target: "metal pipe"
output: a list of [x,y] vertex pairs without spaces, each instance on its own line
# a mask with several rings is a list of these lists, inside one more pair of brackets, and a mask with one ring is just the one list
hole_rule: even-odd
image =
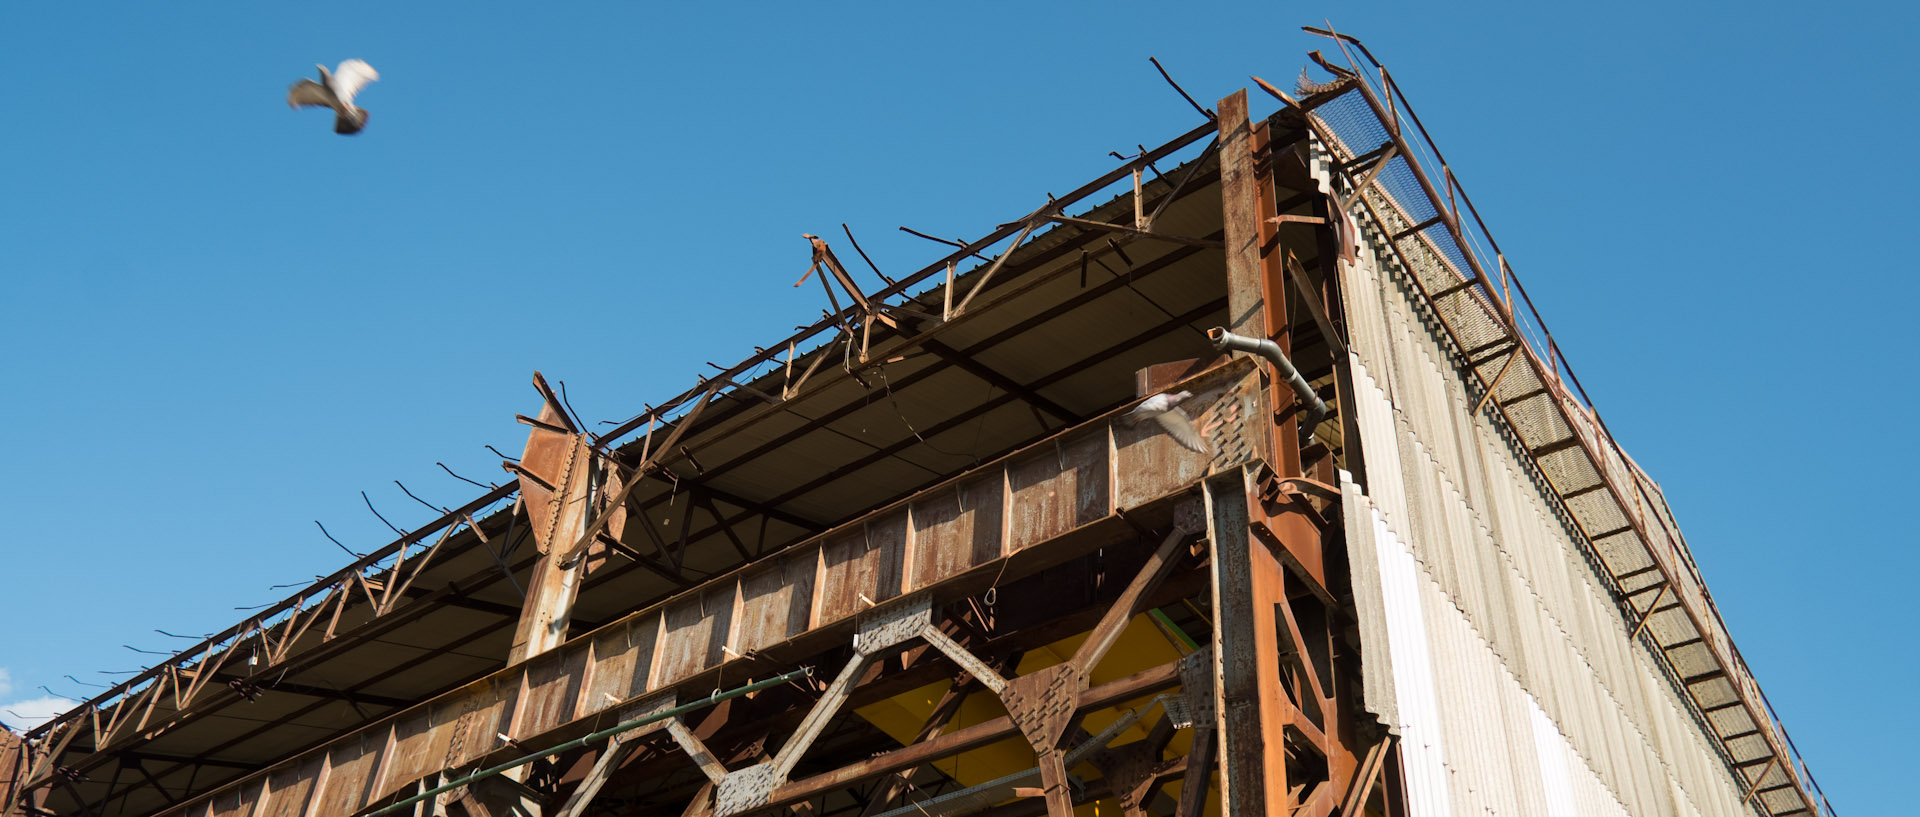
[[719,702],[782,684],[811,674],[812,668],[808,667],[705,697],[693,702],[623,722],[612,727],[563,743],[542,751],[505,762],[479,771],[460,779],[440,785],[367,814],[362,817],[381,817],[427,799],[485,778],[495,776],[522,765],[596,742],[627,731],[692,712]]
[[1222,326],[1208,330],[1208,336],[1218,351],[1237,351],[1258,355],[1268,360],[1286,381],[1300,402],[1307,406],[1307,416],[1300,426],[1303,443],[1312,443],[1314,429],[1323,421],[1329,412],[1328,408],[1278,345],[1272,340],[1238,336],[1226,331]]

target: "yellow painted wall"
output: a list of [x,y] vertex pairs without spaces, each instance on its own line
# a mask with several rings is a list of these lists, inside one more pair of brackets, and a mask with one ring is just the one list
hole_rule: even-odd
[[[1184,653],[1144,614],[1132,618],[1111,650],[1091,673],[1090,684],[1096,686],[1177,660]],[[1035,767],[1034,753],[1024,738],[1013,737],[934,763],[939,770],[967,787]],[[901,743],[912,741],[949,685],[940,681],[855,710],[858,715]],[[968,696],[941,734],[1005,716],[1007,712],[996,697],[982,689]],[[1088,635],[1083,633],[1026,652],[1016,671],[1023,675],[1067,661]],[[1083,720],[1084,728],[1096,734],[1127,712],[1149,704],[1151,695],[1088,714]],[[1142,739],[1164,713],[1155,712],[1117,736],[1111,745],[1121,745]],[[1117,801],[1104,800],[1077,807],[1075,817],[1119,817]],[[1189,751],[1193,730],[1177,730],[1167,752],[1176,757]],[[1071,771],[1085,779],[1099,778],[1098,771],[1085,764]],[[1207,814],[1218,814],[1217,793],[1209,793]],[[1178,797],[1180,784],[1177,779],[1164,785],[1169,796]]]

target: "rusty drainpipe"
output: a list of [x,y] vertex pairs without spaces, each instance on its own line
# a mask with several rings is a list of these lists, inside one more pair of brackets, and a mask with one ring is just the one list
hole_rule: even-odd
[[1274,341],[1268,339],[1239,336],[1226,331],[1222,326],[1208,330],[1208,336],[1218,351],[1237,351],[1261,356],[1271,363],[1279,375],[1285,380],[1300,402],[1307,407],[1307,416],[1299,428],[1304,444],[1313,442],[1313,431],[1325,418],[1329,411],[1324,401],[1320,399],[1303,376]]

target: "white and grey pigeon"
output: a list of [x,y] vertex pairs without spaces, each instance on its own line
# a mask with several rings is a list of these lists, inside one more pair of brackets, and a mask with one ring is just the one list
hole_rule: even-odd
[[331,74],[324,65],[317,65],[321,81],[303,79],[295,83],[289,90],[288,103],[291,108],[310,106],[331,108],[336,114],[335,133],[348,135],[358,133],[365,125],[369,116],[367,111],[354,105],[352,100],[364,86],[379,79],[379,74],[365,60],[349,59],[340,63]]
[[1180,445],[1190,450],[1204,454],[1209,453],[1209,447],[1200,432],[1179,405],[1193,396],[1191,392],[1183,391],[1175,394],[1157,394],[1146,399],[1125,416],[1133,423],[1149,419],[1154,420]]

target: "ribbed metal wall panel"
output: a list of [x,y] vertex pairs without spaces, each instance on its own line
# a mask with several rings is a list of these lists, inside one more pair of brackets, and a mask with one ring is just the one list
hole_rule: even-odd
[[1626,817],[1631,813],[1602,780],[1434,580],[1376,509],[1349,482],[1349,524],[1364,528],[1363,538],[1349,540],[1357,584],[1363,574],[1372,578],[1365,592],[1380,600],[1379,619],[1385,631],[1366,630],[1368,671],[1382,667],[1395,717],[1387,723],[1399,737],[1410,815],[1520,815]]
[[[1461,367],[1417,293],[1385,260],[1364,252],[1360,263],[1342,269],[1355,387],[1349,403],[1360,435],[1366,485],[1353,488],[1346,512],[1374,514],[1377,519],[1348,519],[1348,533],[1370,539],[1380,553],[1378,564],[1354,563],[1356,604],[1383,603],[1384,628],[1362,613],[1362,640],[1387,639],[1387,656],[1365,642],[1368,707],[1394,726],[1429,730],[1403,744],[1412,766],[1439,758],[1447,772],[1439,783],[1408,769],[1409,797],[1421,803],[1450,802],[1452,814],[1542,814],[1723,815],[1750,813],[1741,803],[1743,790],[1647,644],[1628,638],[1634,624],[1622,612],[1592,551],[1546,490],[1531,459],[1490,408],[1473,414],[1478,397],[1463,384]],[[1410,621],[1389,559],[1389,543],[1400,548],[1426,588],[1428,615]],[[1560,750],[1542,743],[1545,725],[1562,738],[1569,771],[1521,774],[1515,769],[1545,769]],[[1508,698],[1485,692],[1508,684],[1519,696]],[[1429,703],[1437,704],[1432,724],[1424,721]]]

